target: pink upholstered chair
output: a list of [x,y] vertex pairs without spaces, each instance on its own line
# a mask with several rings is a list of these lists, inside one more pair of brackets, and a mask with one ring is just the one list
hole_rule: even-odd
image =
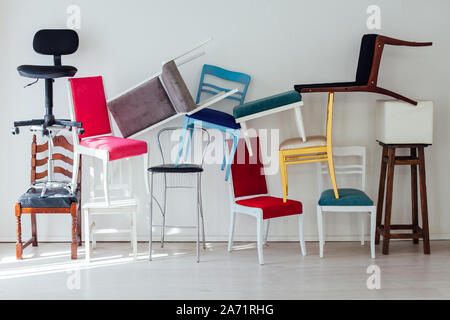
[[[90,239],[92,235],[93,245],[95,249],[95,234],[116,233],[130,233],[135,257],[137,256],[136,217],[137,201],[133,196],[131,190],[127,196],[116,198],[110,197],[109,168],[111,162],[138,156],[142,156],[144,161],[143,173],[145,178],[145,182],[148,192],[148,177],[147,173],[148,163],[148,151],[147,142],[113,136],[110,123],[102,77],[69,78],[69,99],[72,106],[71,111],[72,119],[83,123],[84,134],[78,136],[74,131],[74,168],[78,169],[78,162],[82,155],[100,159],[103,163],[103,196],[99,199],[90,199],[82,205],[84,222],[86,253],[86,260],[90,260]],[[105,214],[131,214],[131,228],[123,230],[113,229],[94,230],[95,223],[90,225],[90,215]],[[77,177],[77,172],[72,176]],[[90,185],[91,189],[96,187]],[[91,196],[95,193],[91,191]]]
[[[239,141],[236,155],[231,166],[231,175],[232,179],[229,180],[230,200],[230,226],[228,247],[228,251],[232,251],[236,213],[241,213],[255,217],[257,221],[257,242],[259,262],[262,266],[264,264],[263,251],[263,244],[267,242],[269,223],[272,219],[294,215],[298,215],[299,229],[299,235],[302,254],[306,256],[306,249],[303,238],[303,210],[301,202],[288,199],[285,204],[282,198],[274,197],[269,194],[266,182],[266,178],[263,172],[264,168],[260,158],[259,138],[251,138],[250,141],[253,150],[257,151],[250,157],[244,138]],[[241,160],[240,151],[245,148],[245,158]]]

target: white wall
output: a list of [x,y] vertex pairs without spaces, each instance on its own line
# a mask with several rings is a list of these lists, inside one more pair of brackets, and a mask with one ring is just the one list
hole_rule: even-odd
[[[369,32],[366,27],[366,8],[371,4],[378,4],[382,10],[382,34],[407,40],[435,42],[433,47],[423,48],[389,47],[385,50],[380,75],[380,85],[416,99],[431,99],[435,100],[435,145],[426,151],[427,162],[430,229],[433,239],[450,238],[450,217],[447,213],[447,196],[450,173],[447,169],[450,156],[448,123],[449,119],[450,48],[448,32],[450,28],[450,3],[446,1],[365,1],[359,0],[337,1],[315,1],[235,0],[223,1],[191,0],[150,1],[72,0],[49,1],[0,0],[0,66],[1,144],[0,241],[15,241],[15,223],[13,207],[18,196],[26,190],[29,178],[31,136],[27,132],[15,137],[8,133],[14,120],[36,118],[43,116],[43,83],[23,89],[28,80],[17,75],[16,67],[21,64],[48,64],[52,58],[35,54],[32,49],[32,37],[38,29],[66,27],[66,9],[69,4],[79,4],[82,11],[82,27],[79,32],[81,43],[77,53],[63,60],[79,69],[77,76],[102,75],[110,97],[158,71],[162,62],[212,35],[216,39],[208,47],[206,56],[182,68],[182,73],[192,93],[196,92],[202,64],[209,63],[252,74],[252,82],[247,98],[251,100],[293,89],[293,84],[329,81],[346,81],[354,79],[361,35]],[[368,194],[376,200],[381,150],[375,141],[374,123],[375,101],[384,97],[365,93],[347,94],[337,93],[335,108],[334,140],[336,145],[364,145],[368,147]],[[204,175],[204,208],[209,240],[225,240],[228,228],[228,189],[218,166],[208,166]],[[305,210],[305,230],[308,239],[316,239],[315,206],[318,196],[314,164],[289,168],[291,198],[303,201]],[[409,169],[398,168],[396,177],[393,222],[409,222]],[[327,94],[304,94],[304,115],[308,134],[321,133]],[[40,240],[68,240],[70,229],[68,217],[39,217]],[[357,221],[346,214],[327,219],[327,233],[334,239],[355,239],[358,232]],[[281,128],[281,139],[295,135],[296,129],[291,114],[285,113],[253,121],[249,124],[256,128]],[[190,196],[180,194],[178,199],[170,202],[169,224],[194,222]],[[271,233],[272,239],[284,240],[297,239],[295,217],[274,222]],[[68,108],[64,79],[55,83],[55,110],[58,117],[68,117]],[[253,221],[245,217],[238,220],[237,236],[241,239],[251,239],[255,233]],[[144,205],[139,213],[139,232],[141,241],[147,239],[147,213]],[[156,165],[160,161],[156,146],[155,131],[142,137],[151,144],[151,162]],[[274,195],[281,195],[281,178],[277,175],[267,179]],[[142,205],[147,202],[140,180],[135,187]],[[172,235],[169,239],[192,239],[188,232]],[[141,168],[141,162],[135,161],[136,168]],[[169,125],[182,125],[180,120]]]

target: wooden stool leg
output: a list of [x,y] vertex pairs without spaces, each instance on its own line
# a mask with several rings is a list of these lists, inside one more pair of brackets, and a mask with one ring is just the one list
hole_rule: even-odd
[[22,238],[21,231],[22,233],[21,226],[21,209],[20,204],[16,204],[15,208],[16,224],[16,234],[17,238],[16,247],[16,257],[18,260],[22,260],[22,254],[23,250],[22,243]]
[[388,256],[389,252],[390,233],[391,215],[392,204],[393,188],[394,179],[395,157],[395,148],[391,146],[388,150],[388,162],[387,167],[388,171],[387,178],[386,203],[385,212],[385,218],[383,238],[383,254]]
[[32,243],[33,247],[37,247],[38,246],[37,229],[36,214],[31,214],[31,218],[32,232]]
[[378,244],[380,243],[380,233],[378,229],[381,225],[382,221],[383,209],[384,198],[385,194],[386,176],[387,162],[384,160],[386,156],[387,158],[388,152],[388,148],[385,146],[383,146],[381,165],[380,177],[379,182],[378,201],[377,203],[376,224],[376,228],[375,243]]
[[430,254],[429,229],[428,220],[428,210],[427,199],[426,180],[425,160],[424,151],[424,147],[418,147],[419,159],[420,191],[421,204],[422,224],[423,235],[424,253],[426,254]]
[[76,260],[77,258],[78,237],[78,233],[77,210],[77,206],[74,202],[71,207],[72,225],[72,235],[71,252],[71,256],[72,260]]
[[[412,214],[412,219],[413,233],[417,233],[418,231],[418,202],[417,181],[417,165],[411,165],[411,192]],[[410,152],[411,157],[417,157],[417,155],[416,148],[412,148],[411,147]],[[414,245],[419,243],[419,239],[414,238],[413,241]]]

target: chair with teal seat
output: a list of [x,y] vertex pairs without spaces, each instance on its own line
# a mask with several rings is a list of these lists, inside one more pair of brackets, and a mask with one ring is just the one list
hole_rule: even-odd
[[[233,141],[233,147],[228,162],[226,158],[227,151],[224,155],[222,166],[222,171],[227,167],[225,179],[228,181],[231,168],[231,163],[235,153],[240,135],[241,126],[237,123],[232,115],[224,112],[208,108],[205,108],[195,113],[186,115],[183,126],[184,133],[181,138],[178,156],[175,163],[178,164],[182,155],[184,147],[189,149],[191,138],[187,131],[189,128],[193,128],[197,122],[204,128],[216,129],[224,133],[224,142],[227,137],[231,137]],[[233,85],[237,83],[244,87],[242,91],[238,91],[234,94],[227,97],[226,99],[237,101],[239,105],[244,103],[248,88],[250,83],[251,77],[244,73],[230,71],[216,66],[205,64],[202,71],[197,97],[196,104],[200,103],[202,94],[217,95],[218,93],[232,91],[229,89],[225,88],[220,85],[210,83],[210,78],[214,78],[224,80],[228,82],[233,82]]]
[[282,93],[243,104],[234,108],[233,113],[237,123],[241,124],[243,135],[246,141],[248,151],[251,156],[253,154],[250,141],[247,125],[247,121],[255,119],[284,111],[293,110],[295,111],[295,119],[297,123],[297,128],[300,136],[304,143],[307,141],[301,110],[303,103],[301,94],[293,90]]
[[[317,219],[320,249],[320,257],[323,257],[324,248],[323,215],[324,212],[349,212],[370,213],[370,235],[371,257],[375,259],[375,238],[376,216],[376,207],[371,199],[365,192],[366,168],[366,151],[365,147],[355,146],[347,147],[333,147],[333,157],[342,159],[342,164],[335,165],[335,171],[336,175],[347,175],[349,176],[360,175],[361,189],[345,188],[339,190],[339,199],[336,199],[333,188],[323,191],[322,178],[323,175],[328,175],[327,166],[322,163],[318,164],[319,189],[322,193],[317,208]],[[365,216],[361,216],[361,244],[364,246],[366,226]]]

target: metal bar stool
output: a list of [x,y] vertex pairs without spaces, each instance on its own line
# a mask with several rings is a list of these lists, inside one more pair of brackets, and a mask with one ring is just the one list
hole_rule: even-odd
[[[381,234],[383,237],[383,255],[389,254],[389,245],[390,239],[413,239],[413,244],[418,244],[421,237],[423,240],[425,254],[430,254],[427,196],[426,187],[426,177],[424,148],[430,146],[427,144],[386,144],[378,142],[383,147],[378,198],[377,213],[377,220],[376,237],[375,242],[379,245]],[[407,165],[411,166],[412,224],[395,225],[391,224],[391,214],[393,195],[394,169],[396,165]],[[417,172],[417,166],[419,170],[422,223],[422,227],[419,226],[418,219],[418,194],[417,189],[418,185]],[[405,148],[410,149],[410,156],[395,156],[396,149],[400,149]],[[385,194],[385,187],[386,189],[385,220],[382,226],[383,205]],[[391,230],[411,230],[411,233],[391,233]]]
[[[210,143],[210,135],[205,129],[194,127],[188,128],[188,134],[192,135],[191,147],[182,149],[188,154],[182,157],[184,162],[179,164],[175,165],[175,161],[179,148],[179,144],[185,142],[182,138],[185,131],[180,128],[175,128],[171,127],[160,130],[157,135],[158,145],[162,158],[163,164],[148,169],[150,176],[150,199],[149,222],[150,229],[149,252],[149,260],[152,261],[152,245],[153,227],[161,227],[161,247],[164,247],[165,237],[165,230],[171,228],[195,228],[197,232],[196,249],[197,262],[200,263],[200,218],[202,225],[203,246],[206,250],[205,235],[205,229],[202,205],[201,182],[201,174],[203,171],[203,163],[207,148]],[[197,210],[197,226],[166,226],[167,193],[168,189],[186,189],[197,189],[197,198],[196,202]],[[153,194],[153,183],[155,174],[164,174],[164,185],[163,200],[162,207]],[[162,225],[153,225],[153,201],[155,201],[159,208],[162,215]],[[196,178],[196,185],[184,184],[183,180],[188,176]],[[168,183],[168,177],[178,177],[181,183],[174,185]]]

